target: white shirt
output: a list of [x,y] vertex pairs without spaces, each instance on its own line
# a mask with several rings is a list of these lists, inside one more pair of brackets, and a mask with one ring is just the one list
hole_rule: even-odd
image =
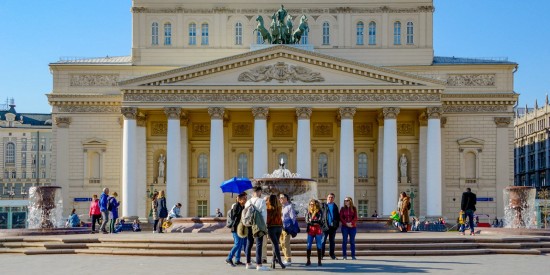
[[247,201],[245,205],[245,208],[252,204],[256,207],[257,210],[261,212],[265,223],[267,224],[267,209],[265,200],[261,198],[253,197]]

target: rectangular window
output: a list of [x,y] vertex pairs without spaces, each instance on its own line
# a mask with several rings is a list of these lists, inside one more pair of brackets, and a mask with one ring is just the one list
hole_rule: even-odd
[[21,173],[21,177],[22,179],[26,179],[26,172],[24,169]]
[[207,210],[208,206],[207,204],[207,200],[198,200],[197,203],[197,216],[200,217],[204,217],[208,216],[208,212]]
[[358,217],[368,217],[368,200],[358,200],[357,210],[358,212]]
[[171,45],[171,24],[168,23],[164,25],[164,36],[165,40],[164,41],[164,45],[168,46]]
[[399,22],[395,22],[394,25],[394,45],[401,45],[401,23]]
[[209,29],[208,24],[204,23],[206,24],[202,24],[201,29],[201,45],[208,45],[209,43]]
[[189,25],[189,45],[196,45],[196,24],[193,23]]

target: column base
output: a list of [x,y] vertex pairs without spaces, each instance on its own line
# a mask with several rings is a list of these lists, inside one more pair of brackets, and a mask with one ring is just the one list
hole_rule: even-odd
[[123,216],[125,217],[121,217],[124,219],[125,223],[131,223],[135,220],[140,220],[141,223],[141,221],[138,216]]

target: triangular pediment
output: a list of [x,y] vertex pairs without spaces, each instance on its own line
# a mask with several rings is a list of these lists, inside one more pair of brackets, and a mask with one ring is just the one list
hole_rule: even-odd
[[119,84],[122,89],[157,86],[183,87],[188,86],[217,86],[222,85],[257,86],[290,85],[351,86],[379,86],[431,88],[444,88],[444,83],[440,81],[382,67],[374,66],[336,57],[283,45],[278,45],[259,50],[189,66],[124,81]]
[[469,138],[465,138],[457,140],[458,144],[462,146],[483,146],[485,142],[484,140],[479,139],[471,137],[467,137]]
[[90,138],[83,141],[82,142],[83,146],[106,146],[108,142],[107,140],[102,139],[94,137],[95,138]]

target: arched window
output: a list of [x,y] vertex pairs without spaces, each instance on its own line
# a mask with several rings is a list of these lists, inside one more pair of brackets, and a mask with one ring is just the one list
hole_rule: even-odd
[[241,22],[237,22],[235,26],[235,45],[242,45],[242,35],[243,29],[242,24]]
[[15,144],[12,142],[8,142],[6,145],[6,155],[5,162],[14,164],[15,162]]
[[300,40],[300,44],[306,45],[310,43],[309,42],[308,36],[309,30],[305,30],[302,35]]
[[328,178],[328,158],[327,154],[323,153],[322,152],[319,156],[318,161],[318,174],[319,178]]
[[285,164],[285,167],[288,169],[289,166],[288,157],[286,153],[279,153],[277,161],[278,159],[277,167],[278,165],[282,159]]
[[152,24],[152,31],[151,29],[152,36],[152,40],[151,44],[154,45],[158,45],[158,39],[159,31],[158,24],[159,23],[155,22],[153,23]]
[[368,178],[367,154],[365,153],[360,153],[358,156],[358,178]]
[[475,179],[477,178],[476,163],[476,157],[475,153],[471,152],[467,152],[465,156],[465,177],[468,179]]
[[361,21],[357,23],[356,28],[356,44],[359,45],[363,45],[364,43],[364,36],[363,38],[364,30],[364,23]]
[[329,45],[330,43],[330,27],[329,22],[324,22],[323,25],[323,45]]
[[209,43],[209,28],[207,23],[203,23],[201,27],[201,45],[208,45]]
[[264,42],[263,38],[260,32],[259,31],[255,32],[257,33],[256,43],[259,44],[263,44]]
[[205,153],[201,153],[199,156],[198,161],[198,178],[207,178],[208,176],[208,161],[207,156]]
[[169,23],[165,23],[164,26],[164,45],[168,46],[171,45],[171,37],[172,33],[171,24]]
[[248,159],[246,154],[245,153],[241,153],[238,157],[238,166],[237,177],[244,178],[248,177]]
[[369,45],[376,45],[376,23],[373,21],[372,20],[369,24]]
[[401,45],[401,23],[398,21],[394,23],[394,45]]
[[196,24],[194,23],[190,23],[189,26],[189,45],[196,45]]
[[407,25],[407,44],[410,45],[414,44],[414,27],[413,22],[408,22]]

